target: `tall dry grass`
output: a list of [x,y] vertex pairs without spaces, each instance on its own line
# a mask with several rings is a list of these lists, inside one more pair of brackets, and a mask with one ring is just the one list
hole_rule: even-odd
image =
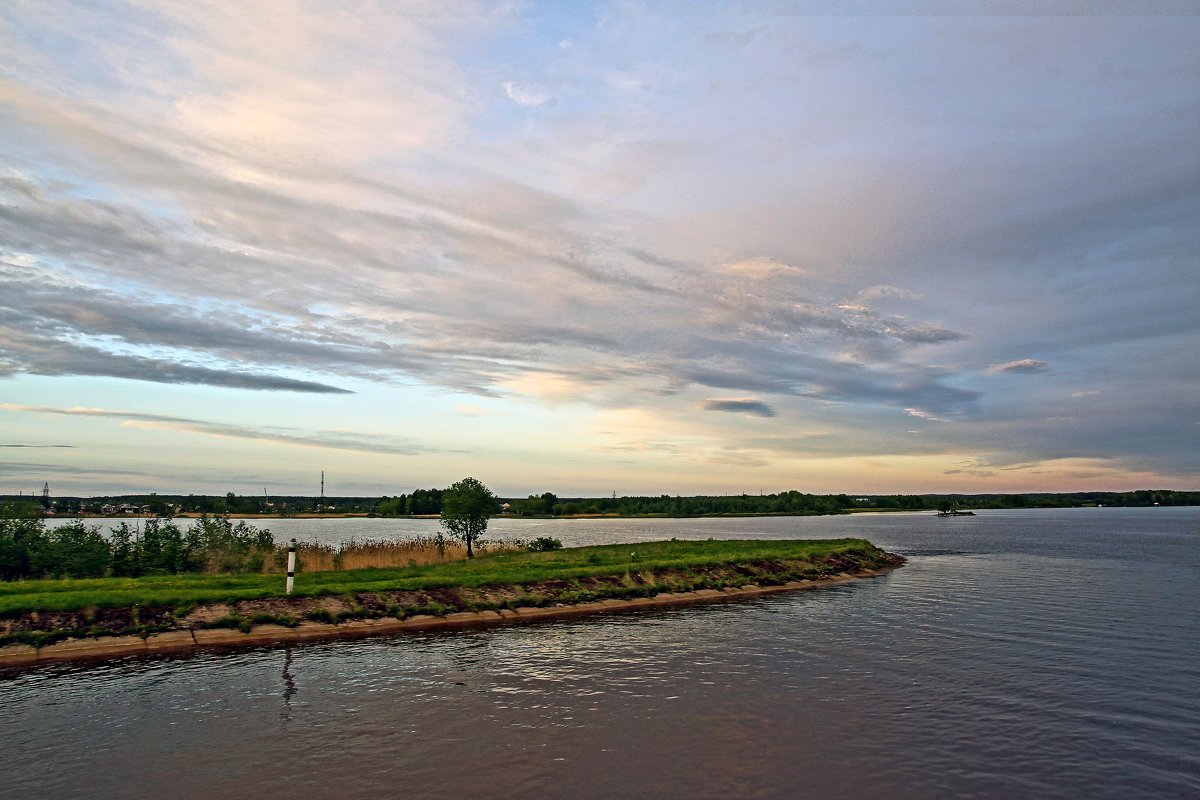
[[[317,543],[298,543],[297,554],[300,572],[312,572],[373,568],[389,568],[431,565],[467,559],[465,546],[458,541],[447,540],[440,544],[434,537],[396,541],[348,541],[337,546]],[[488,543],[474,547],[477,554],[502,552],[523,549],[518,544],[498,543]]]

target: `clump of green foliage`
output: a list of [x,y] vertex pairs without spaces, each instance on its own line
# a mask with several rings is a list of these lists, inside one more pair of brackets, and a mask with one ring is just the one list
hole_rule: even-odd
[[111,536],[105,537],[97,526],[88,526],[80,519],[49,529],[43,517],[34,509],[17,509],[10,506],[0,508],[0,580],[8,581],[35,578],[96,578],[106,576],[125,578],[198,572],[215,573],[260,572],[274,563],[279,551],[269,530],[256,528],[244,522],[232,523],[227,517],[202,515],[185,530],[169,519],[146,519],[135,529],[124,521],[112,530]]
[[561,541],[553,537],[538,537],[527,543],[526,548],[532,552],[548,552],[562,549],[563,545]]
[[104,576],[110,567],[111,555],[108,541],[99,533],[98,527],[88,527],[80,519],[48,531],[41,518],[28,515],[0,516],[0,579],[15,580],[31,577],[85,578]]

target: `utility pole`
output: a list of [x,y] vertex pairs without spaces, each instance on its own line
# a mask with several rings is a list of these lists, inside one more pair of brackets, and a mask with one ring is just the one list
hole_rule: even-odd
[[320,490],[319,513],[323,515],[325,503],[325,474],[323,470],[321,472],[321,486]]

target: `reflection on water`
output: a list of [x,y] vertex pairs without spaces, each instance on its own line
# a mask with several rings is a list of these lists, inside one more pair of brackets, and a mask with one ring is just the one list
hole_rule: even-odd
[[1088,512],[1013,512],[959,521],[917,516],[788,520],[656,521],[658,536],[710,536],[709,522],[729,522],[735,536],[754,530],[822,536],[861,534],[911,556],[910,566],[880,578],[826,589],[678,609],[454,632],[434,632],[368,640],[285,645],[248,651],[51,668],[10,675],[0,683],[0,728],[7,746],[2,796],[177,797],[584,797],[1200,797],[1200,644],[1197,510],[1163,510],[1089,516]]
[[289,642],[282,645],[284,651],[283,678],[283,709],[280,716],[286,721],[291,719],[291,701],[297,691],[295,680],[292,671],[293,647]]

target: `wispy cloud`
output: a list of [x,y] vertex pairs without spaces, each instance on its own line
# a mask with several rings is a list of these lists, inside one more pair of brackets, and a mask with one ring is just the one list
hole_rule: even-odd
[[991,478],[996,476],[997,472],[991,468],[987,461],[983,460],[966,460],[958,463],[955,468],[942,472],[946,475],[967,475],[984,478]]
[[[844,342],[871,343],[882,371],[908,343],[951,342],[958,336],[931,325],[909,325],[810,301],[802,292],[804,274],[776,264],[754,272],[755,293],[738,292],[739,269],[731,275],[724,267],[679,291],[655,290],[683,265],[640,252],[634,261],[617,249],[606,253],[617,265],[580,252],[550,258],[551,269],[577,278],[542,285],[541,296],[571,311],[572,324],[547,324],[537,304],[529,305],[518,274],[486,278],[495,300],[485,314],[475,315],[476,298],[457,277],[410,273],[399,263],[392,272],[410,276],[422,294],[388,292],[344,281],[318,295],[337,312],[317,313],[303,298],[263,285],[262,300],[205,285],[207,298],[199,308],[188,298],[202,289],[159,285],[155,270],[135,271],[106,254],[130,248],[129,231],[150,226],[157,257],[195,258],[202,273],[217,270],[211,253],[196,249],[148,219],[129,225],[137,211],[97,228],[87,203],[12,179],[5,187],[9,203],[0,207],[0,227],[46,259],[66,257],[68,250],[102,245],[96,258],[131,282],[154,281],[137,293],[120,293],[87,284],[86,272],[0,264],[0,278],[10,299],[0,309],[0,323],[9,335],[7,372],[98,375],[164,382],[324,393],[349,391],[329,382],[271,373],[283,367],[315,376],[330,375],[373,381],[413,378],[487,396],[511,376],[533,366],[554,372],[561,353],[586,353],[594,361],[642,362],[649,342],[673,354],[655,370],[664,386],[692,382],[754,391],[761,381],[749,372],[773,372],[790,351],[812,367],[816,384],[845,387],[843,397],[855,394],[845,366],[816,354]],[[715,355],[736,348],[747,379],[725,378],[714,385],[704,378]],[[90,245],[53,236],[56,214],[91,222]],[[374,273],[373,256],[348,243],[336,258],[359,259],[364,276]],[[253,256],[283,281],[291,253]],[[769,391],[804,396],[806,380],[775,380]],[[651,266],[656,279],[629,278],[638,263]],[[608,314],[607,296],[639,313]],[[533,251],[524,247],[510,256],[523,262]],[[691,335],[691,320],[699,317],[701,337]],[[35,245],[28,237],[41,228],[46,237]],[[239,223],[259,212],[249,206]]]
[[535,83],[515,81],[506,81],[502,85],[507,97],[518,105],[529,108],[535,108],[546,104],[551,98],[543,88]]
[[169,415],[83,407],[62,408],[0,403],[0,410],[8,412],[87,417],[109,419],[134,427],[150,427],[216,437],[255,440],[279,444],[396,455],[416,455],[432,451],[414,444],[411,440],[388,435],[372,435],[343,431],[319,431],[307,432],[292,428],[268,427],[258,428]]
[[0,447],[9,448],[22,448],[45,449],[57,449],[64,448],[68,449],[76,447],[73,445],[53,444],[47,445],[25,444],[0,444]]
[[738,413],[761,417],[776,417],[776,411],[768,404],[760,400],[746,399],[711,399],[704,402],[701,406],[708,411],[714,411]]
[[15,478],[27,478],[31,475],[59,475],[69,477],[82,477],[94,479],[103,479],[107,476],[136,479],[132,491],[142,491],[155,477],[144,470],[130,470],[114,468],[110,466],[98,467],[92,465],[39,463],[35,462],[0,462],[0,476]]
[[856,295],[856,299],[863,303],[872,303],[883,299],[914,300],[918,299],[918,295],[912,291],[899,287],[883,284],[866,287]]
[[1022,359],[999,364],[995,364],[989,367],[988,371],[995,373],[1037,373],[1044,372],[1048,364],[1044,361],[1036,359]]

